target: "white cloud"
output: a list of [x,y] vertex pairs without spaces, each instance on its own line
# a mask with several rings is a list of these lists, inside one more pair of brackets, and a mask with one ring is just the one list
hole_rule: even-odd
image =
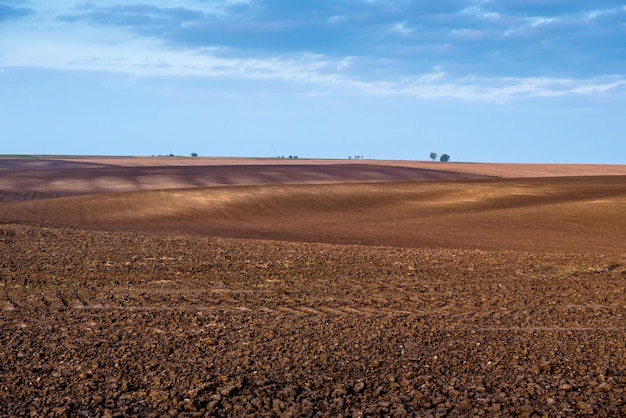
[[135,38],[122,32],[115,36],[108,34],[104,40],[95,32],[88,32],[81,36],[64,37],[58,33],[44,33],[34,42],[16,33],[14,37],[3,36],[0,40],[0,50],[4,51],[0,67],[34,67],[73,71],[106,71],[117,72],[135,77],[239,77],[251,80],[272,80],[280,82],[303,84],[306,89],[316,85],[321,91],[328,88],[353,91],[371,95],[390,96],[395,95],[430,99],[434,98],[504,102],[521,98],[608,94],[626,86],[626,80],[622,77],[604,77],[588,79],[557,79],[542,77],[468,77],[454,78],[445,72],[442,67],[434,67],[432,71],[407,77],[383,79],[368,79],[350,70],[359,67],[359,59],[355,57],[332,59],[319,54],[300,54],[287,57],[279,56],[262,58],[226,57],[221,50],[212,48],[180,49],[169,48],[153,40]]
[[329,17],[327,20],[328,23],[333,24],[337,24],[347,20],[346,16],[340,15],[336,15]]
[[553,18],[539,17],[534,17],[529,19],[529,22],[530,26],[535,27],[539,27],[537,26],[549,24],[554,22],[558,19]]
[[[445,69],[455,64],[424,66],[426,70],[406,76],[407,70],[377,73],[377,65],[394,67],[397,61],[388,56],[372,57],[317,53],[246,53],[227,48],[170,46],[158,38],[143,37],[130,29],[116,28],[73,22],[70,27],[63,21],[33,17],[25,23],[8,23],[0,27],[0,67],[33,67],[72,71],[111,71],[138,77],[238,77],[248,80],[274,80],[279,82],[303,84],[305,89],[319,88],[322,92],[328,89],[342,89],[373,95],[398,95],[421,98],[448,98],[466,100],[506,101],[529,97],[549,97],[571,95],[598,95],[622,92],[625,86],[625,77],[596,75],[587,78],[512,77],[497,75],[490,77],[454,77]],[[522,31],[530,31],[555,22],[555,18],[534,17],[515,20],[520,25],[511,29],[504,35]],[[485,30],[473,28],[452,28],[452,37],[463,41],[484,39],[488,34]],[[465,9],[463,13],[491,19],[501,18],[498,13],[487,12],[477,5]],[[406,35],[416,32],[405,20],[391,25],[393,31]],[[235,3],[245,3],[247,0],[225,0],[211,4],[212,9],[224,8]],[[344,15],[335,15],[328,18],[328,22],[339,24],[346,19]],[[198,8],[207,2],[188,0],[184,4]],[[74,6],[74,2],[61,2],[63,12]],[[600,12],[590,12],[589,18],[596,18]],[[445,52],[443,44],[437,46],[439,53]]]
[[462,14],[466,14],[476,16],[483,19],[492,20],[497,20],[501,18],[500,14],[496,12],[490,12],[486,11],[482,8],[474,5],[466,8],[460,12]]
[[393,30],[400,33],[404,35],[408,35],[416,30],[408,26],[406,22],[400,22],[393,25]]

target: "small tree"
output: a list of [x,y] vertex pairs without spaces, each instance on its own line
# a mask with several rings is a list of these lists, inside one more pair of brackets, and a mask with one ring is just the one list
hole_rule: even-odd
[[436,154],[438,153],[432,152],[430,153],[430,157],[433,161],[433,163],[436,159],[438,155]]
[[194,152],[192,154],[191,152],[191,157],[198,157],[198,154]]
[[450,160],[450,156],[447,154],[442,154],[440,158],[440,161],[443,162],[448,162]]

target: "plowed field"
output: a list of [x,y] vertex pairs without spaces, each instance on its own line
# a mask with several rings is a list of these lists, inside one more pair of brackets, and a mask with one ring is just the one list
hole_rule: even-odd
[[[592,176],[545,177],[508,175],[506,179],[474,173],[372,164],[307,164],[159,166],[103,165],[93,161],[49,161],[19,162],[4,160],[0,166],[0,300],[0,416],[580,416],[625,416],[626,410],[626,177],[594,167]],[[532,167],[546,176],[554,167]]]

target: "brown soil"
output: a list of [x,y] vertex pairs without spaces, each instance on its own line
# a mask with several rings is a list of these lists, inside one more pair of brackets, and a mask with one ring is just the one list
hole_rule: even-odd
[[225,166],[248,165],[260,166],[267,165],[312,165],[316,166],[331,165],[367,165],[401,167],[475,174],[498,177],[510,178],[581,176],[626,175],[626,165],[576,164],[517,164],[505,163],[501,164],[485,163],[459,163],[453,162],[443,163],[427,161],[369,160],[282,159],[262,158],[255,159],[239,158],[200,157],[196,158],[166,157],[75,157],[63,161],[130,167],[173,166]]
[[[178,160],[180,165],[170,165],[173,161],[165,159],[163,165],[143,166],[144,159],[137,159],[141,165],[129,165],[136,159],[119,159],[121,165],[101,164],[79,160],[68,161],[48,160],[0,160],[0,201],[30,200],[51,197],[127,192],[132,191],[243,185],[323,184],[406,181],[440,181],[490,178],[485,175],[409,167],[363,164],[324,164],[316,165],[310,162],[302,164],[289,163],[271,164],[263,160],[264,164],[255,164],[256,160],[246,160],[249,164],[243,164],[243,160],[234,160],[228,165],[219,165],[212,159],[208,165],[195,165],[199,160],[194,159]],[[102,160],[113,163],[117,160]]]
[[[205,187],[208,176],[195,188],[154,190],[156,172],[138,171],[118,182],[137,185],[133,192],[110,193],[117,186],[89,191],[75,170],[109,170],[103,166],[65,167],[9,168],[2,172],[3,189],[22,195],[0,204],[0,416],[443,416],[618,416],[626,414],[626,220],[626,178],[618,176],[518,179],[433,178],[418,171],[340,169],[332,164],[334,183],[319,165],[272,173],[247,168],[246,176],[227,170],[238,181],[247,177],[249,186]],[[194,183],[193,177],[164,169],[158,184]],[[325,174],[321,182],[312,178],[318,169]],[[62,185],[66,182],[80,186],[74,191]],[[286,184],[304,178],[307,185]],[[28,184],[51,186],[28,190]],[[45,193],[69,195],[60,199]]]

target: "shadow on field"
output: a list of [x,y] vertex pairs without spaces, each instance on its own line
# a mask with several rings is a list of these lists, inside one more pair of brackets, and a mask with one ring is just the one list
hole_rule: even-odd
[[602,177],[466,181],[458,182],[418,182],[355,184],[250,186],[147,191],[76,197],[0,205],[0,219],[7,221],[32,222],[50,225],[65,225],[108,230],[127,230],[162,234],[185,234],[294,241],[397,246],[497,249],[562,252],[623,252],[626,248],[626,184],[624,176]]
[[294,165],[266,165],[152,166],[131,167],[123,166],[109,166],[76,162],[35,160],[0,160],[0,201],[32,200],[52,197],[167,189],[246,185],[319,184],[377,182],[422,181],[455,181],[490,178],[483,175],[424,169],[378,165],[356,164]]

